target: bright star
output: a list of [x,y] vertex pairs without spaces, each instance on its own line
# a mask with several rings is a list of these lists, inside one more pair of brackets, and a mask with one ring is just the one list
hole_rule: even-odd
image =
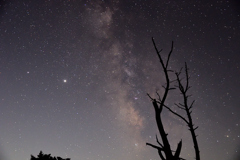
[[67,81],[68,80],[64,79],[63,82],[66,83]]

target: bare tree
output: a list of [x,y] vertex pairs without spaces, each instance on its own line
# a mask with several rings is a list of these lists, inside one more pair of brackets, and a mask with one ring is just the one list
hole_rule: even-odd
[[178,72],[175,72],[177,83],[176,88],[178,88],[183,98],[183,103],[174,104],[178,107],[178,108],[185,111],[187,116],[187,119],[177,113],[167,106],[165,106],[168,110],[174,114],[182,119],[187,125],[191,134],[194,146],[196,158],[196,160],[200,160],[200,153],[198,144],[197,140],[197,136],[195,132],[195,131],[198,127],[199,126],[194,127],[193,121],[191,116],[192,110],[191,110],[195,101],[193,100],[189,106],[188,99],[188,98],[192,96],[187,93],[191,86],[189,86],[189,81],[190,77],[189,77],[187,64],[185,62],[185,74],[186,84],[184,85],[182,81],[183,79],[180,78],[180,76],[182,69]]
[[[192,111],[191,110],[193,106],[194,102],[193,100],[189,106],[188,102],[188,98],[191,96],[187,94],[187,92],[190,88],[189,83],[190,76],[189,78],[187,64],[185,63],[186,84],[184,85],[180,76],[182,69],[178,72],[175,72],[176,78],[175,80],[171,81],[169,77],[169,72],[173,72],[174,71],[168,69],[168,66],[169,62],[173,49],[173,41],[172,43],[170,52],[168,54],[167,59],[165,64],[160,53],[163,50],[158,50],[155,43],[154,39],[152,37],[152,40],[155,50],[157,54],[165,76],[166,83],[167,84],[163,85],[164,91],[164,92],[162,96],[157,92],[156,93],[158,97],[158,99],[157,100],[153,98],[148,94],[149,98],[152,100],[152,103],[154,107],[155,113],[155,117],[159,132],[162,140],[162,144],[161,144],[156,135],[156,140],[159,146],[154,145],[150,143],[146,143],[146,145],[148,145],[158,150],[159,157],[163,160],[181,160],[184,158],[180,158],[180,154],[182,145],[182,140],[179,142],[176,150],[174,154],[169,143],[166,132],[165,132],[161,117],[161,115],[163,108],[167,108],[170,112],[179,117],[187,124],[191,133],[194,145],[196,157],[196,160],[200,160],[199,148],[198,145],[196,136],[195,131],[198,127],[194,127],[191,116]],[[185,111],[187,116],[187,119],[183,116],[174,111],[169,107],[165,104],[168,95],[171,90],[175,89],[178,88],[183,97],[183,104],[181,103],[175,104],[177,107]],[[172,87],[171,86],[172,83],[178,83]]]

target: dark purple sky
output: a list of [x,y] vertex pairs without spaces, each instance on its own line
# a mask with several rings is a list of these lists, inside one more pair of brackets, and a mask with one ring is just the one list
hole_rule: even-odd
[[[37,155],[41,149],[45,153],[50,153],[54,156],[68,157],[74,160],[159,160],[156,150],[144,144],[148,142],[156,144],[154,136],[158,133],[154,119],[154,111],[150,101],[145,93],[150,93],[153,97],[157,89],[161,95],[163,90],[161,86],[164,82],[164,77],[150,37],[154,37],[159,48],[165,58],[174,40],[174,49],[170,64],[171,69],[180,69],[187,62],[190,69],[192,91],[193,97],[196,101],[193,112],[193,122],[200,127],[197,131],[202,160],[238,160],[237,156],[240,152],[240,22],[239,4],[235,1],[209,1],[189,0],[185,1],[165,0],[110,1],[98,0],[93,1],[71,0],[44,0],[38,1],[22,0],[2,0],[0,4],[0,151],[1,159],[8,160],[20,159],[25,160],[30,159],[30,154]],[[191,138],[186,126],[183,122],[164,109],[162,117],[173,149],[175,149],[178,141],[183,138],[183,147],[181,157],[194,160],[194,152]],[[170,105],[181,100],[176,91],[167,99]]]

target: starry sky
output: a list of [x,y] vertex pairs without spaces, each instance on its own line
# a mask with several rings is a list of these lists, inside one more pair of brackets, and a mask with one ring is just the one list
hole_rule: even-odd
[[[146,93],[154,97],[156,89],[160,94],[164,92],[162,86],[165,82],[164,76],[151,40],[153,36],[159,49],[163,49],[162,55],[165,60],[171,46],[171,42],[174,41],[174,48],[169,67],[174,70],[179,70],[187,62],[189,69],[192,100],[196,100],[192,114],[194,123],[199,126],[197,133],[202,160],[239,160],[240,148],[240,21],[239,2],[232,0],[217,1],[209,0],[115,0],[43,0],[39,1],[27,0],[2,0],[0,4],[0,158],[6,160],[12,160],[16,159],[29,160],[31,154],[36,156],[41,150],[45,153],[50,153],[54,156],[68,157],[74,160],[156,160],[160,159],[156,150],[146,145],[146,141],[156,145],[155,136],[158,132],[155,121],[153,107]],[[181,156],[186,159],[194,159],[194,151],[190,135],[185,124],[165,109],[162,115],[164,125],[173,150],[176,148],[178,142],[183,138],[183,145]],[[166,104],[176,109],[173,104],[182,100],[177,89],[170,94]]]

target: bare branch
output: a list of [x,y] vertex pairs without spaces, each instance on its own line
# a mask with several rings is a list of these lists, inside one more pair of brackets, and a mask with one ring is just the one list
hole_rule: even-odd
[[190,95],[186,95],[186,98],[192,97],[191,93]]
[[147,92],[147,96],[153,101],[154,100]]
[[162,48],[159,52],[158,50],[155,43],[154,38],[152,38],[152,40],[154,47],[156,51],[161,64],[161,65],[165,67],[165,66],[162,59],[160,55],[160,53],[162,50]]
[[163,84],[162,86],[166,91],[166,88]]
[[171,49],[168,55],[166,66],[167,68],[168,66],[169,60],[173,50],[173,40],[172,42]]
[[178,105],[179,104],[174,103],[177,107],[183,110],[187,110],[185,108]]
[[194,130],[198,129],[198,126],[194,128]]
[[183,120],[188,124],[190,123],[184,118],[184,117],[179,114],[175,112],[167,106],[165,105],[163,106],[166,108],[171,112],[182,119]]
[[146,143],[146,145],[148,145],[156,149],[163,151],[163,149],[161,147],[154,145],[150,143]]
[[153,145],[154,144],[146,143],[146,145],[148,145],[158,150],[159,155],[162,160],[166,160],[163,156],[161,152],[162,151],[164,150],[161,148],[161,147]]
[[156,93],[158,96],[159,101],[161,101],[161,96],[160,95],[156,90]]
[[179,158],[182,146],[182,139],[178,144],[177,149],[174,155],[175,158]]
[[164,146],[159,142],[157,135],[156,136],[156,140],[157,142],[162,148],[163,150]]
[[185,63],[185,68],[186,80],[186,84],[185,91],[187,91],[189,86],[189,82],[188,69],[186,61]]
[[180,103],[178,104],[184,107],[184,105]]
[[189,111],[193,106],[193,105],[195,102],[195,100],[193,100],[189,108]]

